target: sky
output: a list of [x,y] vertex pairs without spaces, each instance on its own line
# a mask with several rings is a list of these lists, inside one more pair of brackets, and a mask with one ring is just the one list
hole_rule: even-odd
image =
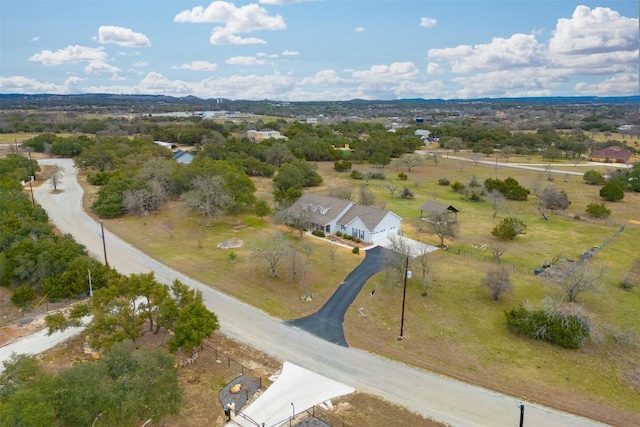
[[570,0],[258,0],[247,1],[153,0],[0,0],[0,93],[36,94],[41,93],[66,94],[97,93],[162,95],[241,100],[332,101],[356,99],[389,100],[409,98],[446,99],[557,96],[626,96],[639,94],[639,0],[574,1]]

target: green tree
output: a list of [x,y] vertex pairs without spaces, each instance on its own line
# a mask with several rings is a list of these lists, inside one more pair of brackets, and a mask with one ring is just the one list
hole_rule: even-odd
[[611,210],[606,207],[605,203],[589,203],[586,208],[586,212],[590,215],[596,218],[608,218],[611,214]]
[[622,186],[617,182],[612,182],[608,182],[601,188],[599,193],[602,198],[608,201],[618,201],[624,199],[624,190]]
[[509,216],[504,218],[500,223],[493,228],[492,233],[495,236],[503,240],[513,240],[517,236],[525,233],[526,228],[526,224],[522,220],[518,218]]
[[13,291],[10,299],[14,305],[23,309],[30,305],[31,302],[36,299],[36,294],[32,287],[28,285],[24,284]]
[[583,180],[588,184],[595,185],[603,185],[606,181],[604,176],[599,172],[595,170],[591,169],[591,170],[586,171],[583,176]]
[[173,327],[174,334],[168,343],[169,348],[172,352],[179,348],[188,351],[200,346],[204,340],[210,336],[215,330],[220,329],[216,315],[207,309],[204,304],[201,291],[194,291],[193,296],[190,301],[181,308],[179,312]]
[[273,212],[267,201],[263,199],[257,199],[254,205],[255,214],[261,219],[265,216],[269,215]]
[[231,205],[231,198],[228,193],[223,179],[219,176],[215,175],[206,175],[204,176],[198,176],[194,179],[193,186],[193,190],[183,195],[182,199],[187,207],[194,213],[204,215],[207,227],[211,225],[211,218],[222,214]]

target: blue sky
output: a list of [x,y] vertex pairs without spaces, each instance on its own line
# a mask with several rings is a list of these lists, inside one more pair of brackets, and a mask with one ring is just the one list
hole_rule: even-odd
[[265,0],[243,1],[127,0],[0,0],[0,93],[88,93],[155,94],[255,100],[264,99],[294,101],[366,99],[437,98],[451,99],[493,97],[553,96],[622,96],[639,94],[639,31],[638,0],[583,1],[561,0],[437,0]]

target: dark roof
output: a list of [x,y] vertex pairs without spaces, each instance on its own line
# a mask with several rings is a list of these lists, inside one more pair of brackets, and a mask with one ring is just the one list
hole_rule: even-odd
[[603,158],[619,159],[620,160],[627,161],[631,158],[632,154],[630,151],[622,147],[614,145],[597,150],[592,150],[590,157]]
[[304,193],[288,210],[303,209],[307,209],[311,211],[309,221],[316,224],[326,225],[332,221],[353,202],[346,200],[310,193]]
[[389,212],[389,211],[362,205],[355,204],[339,219],[338,224],[342,225],[346,225],[356,218],[360,218],[369,231],[373,231],[378,224],[382,221]]
[[460,211],[451,205],[447,205],[431,200],[424,203],[420,208],[421,211],[427,212],[436,215],[442,214],[448,212],[458,213]]

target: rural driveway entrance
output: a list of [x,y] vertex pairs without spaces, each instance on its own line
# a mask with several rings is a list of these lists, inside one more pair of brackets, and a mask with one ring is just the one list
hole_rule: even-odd
[[343,327],[344,323],[344,316],[347,310],[361,290],[363,286],[370,277],[384,268],[383,261],[385,257],[394,254],[391,250],[377,246],[366,251],[365,259],[351,272],[325,304],[314,314],[287,322],[291,326],[301,329],[332,343],[347,347],[349,347],[345,339]]

